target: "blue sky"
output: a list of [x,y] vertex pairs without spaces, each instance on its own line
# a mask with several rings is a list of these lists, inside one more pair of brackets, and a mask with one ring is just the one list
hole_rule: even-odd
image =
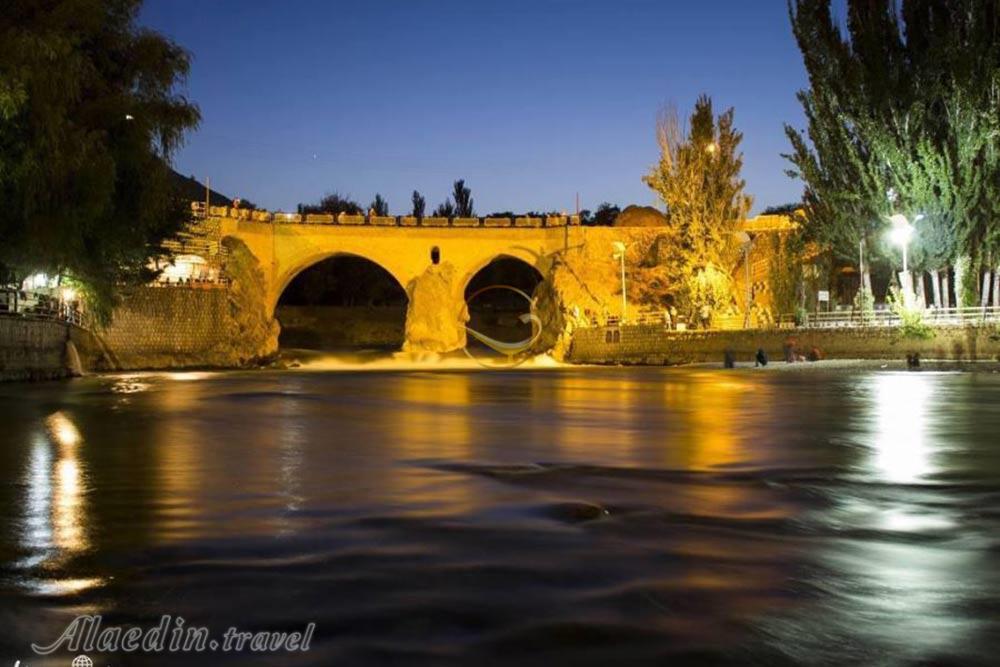
[[805,86],[805,73],[789,27],[785,0],[620,0],[603,2],[556,0],[477,2],[428,1],[200,0],[147,0],[139,21],[166,34],[192,52],[193,64],[186,92],[201,108],[203,121],[174,160],[181,173],[211,178],[213,188],[272,209],[288,209],[336,190],[366,204],[380,191],[396,215],[408,211],[412,189],[421,190],[431,209],[447,197],[454,179],[466,178],[480,215],[496,210],[572,210],[577,192],[583,209],[603,202],[650,204],[656,199],[640,179],[658,155],[654,132],[657,113],[666,103],[688,112],[699,94],[710,94],[718,110],[735,106],[737,127],[744,133],[745,176],[757,210],[797,199],[802,186],[786,176],[784,123],[803,124],[795,92]]

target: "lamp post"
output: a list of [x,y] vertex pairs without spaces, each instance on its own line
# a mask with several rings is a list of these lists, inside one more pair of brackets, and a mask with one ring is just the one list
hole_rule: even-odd
[[613,258],[620,260],[621,288],[622,288],[622,323],[624,323],[626,318],[627,312],[626,282],[625,275],[625,264],[626,244],[620,241],[615,241],[611,244],[614,250]]
[[[913,236],[915,229],[905,215],[896,213],[889,217],[891,228],[888,236],[893,243],[900,246],[902,251],[902,275],[905,279],[904,290],[904,302],[908,307],[911,302],[912,280],[908,270],[908,246]],[[920,220],[925,216],[919,215],[915,217],[914,223]]]
[[907,261],[908,253],[908,245],[913,236],[914,229],[904,214],[894,214],[889,219],[892,225],[889,235],[892,242],[902,247],[903,271],[905,274],[908,270],[908,265]]

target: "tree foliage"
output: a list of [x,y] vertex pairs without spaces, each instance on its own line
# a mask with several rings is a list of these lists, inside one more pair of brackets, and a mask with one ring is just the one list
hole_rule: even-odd
[[306,204],[300,203],[297,208],[299,213],[304,214],[326,213],[336,215],[342,213],[350,215],[362,214],[362,210],[360,205],[349,197],[341,195],[337,192],[333,192],[324,196],[317,204]]
[[615,220],[621,211],[620,207],[603,201],[592,214],[590,210],[585,209],[580,212],[581,224],[587,226],[610,226],[614,225]]
[[369,210],[377,216],[388,216],[389,212],[388,202],[377,192],[374,199],[370,205]]
[[644,178],[644,182],[657,193],[665,207],[667,225],[661,228],[653,252],[656,257],[645,260],[648,269],[657,272],[654,282],[682,308],[693,309],[704,305],[719,306],[728,300],[720,295],[718,275],[729,275],[739,258],[739,240],[735,234],[737,226],[749,212],[752,199],[744,193],[745,181],[741,178],[742,154],[738,149],[743,135],[735,129],[733,108],[716,117],[710,97],[702,96],[697,101],[686,127],[682,124],[676,110],[669,108],[662,113],[657,126],[660,159]]
[[19,279],[34,271],[68,274],[83,283],[100,304],[109,305],[117,284],[149,280],[149,258],[164,253],[162,242],[176,235],[190,217],[189,205],[174,194],[169,160],[187,132],[199,123],[199,109],[177,91],[190,70],[188,53],[160,34],[135,26],[140,0],[7,0],[0,16],[0,265]]
[[809,89],[798,93],[807,121],[806,134],[785,126],[792,148],[790,174],[805,182],[806,234],[830,247],[842,258],[857,257],[859,242],[865,242],[870,257],[885,259],[892,250],[883,242],[888,214],[924,215],[911,248],[911,261],[916,268],[938,269],[961,255],[996,261],[1000,234],[996,224],[1000,195],[1000,6],[993,0],[848,0],[845,35],[833,17],[830,0],[794,0],[790,4],[791,23],[809,75]]
[[456,216],[456,209],[450,198],[448,198],[434,210],[433,215],[435,217],[443,217],[450,218]]
[[455,205],[455,215],[458,217],[474,217],[475,213],[470,188],[466,187],[464,179],[461,179],[454,182],[453,187],[453,197]]
[[414,190],[411,197],[412,205],[412,210],[411,215],[418,218],[423,218],[425,213],[426,203],[425,199],[418,191]]

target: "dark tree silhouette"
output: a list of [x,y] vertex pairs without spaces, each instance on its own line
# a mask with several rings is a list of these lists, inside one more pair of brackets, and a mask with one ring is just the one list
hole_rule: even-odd
[[369,209],[377,216],[387,216],[389,212],[388,204],[379,193],[376,193],[375,198],[370,205]]
[[470,188],[466,187],[464,179],[460,179],[454,182],[454,187],[453,194],[455,205],[455,215],[458,217],[474,217],[475,213]]
[[449,198],[435,209],[433,215],[436,217],[449,217],[447,218],[455,217],[456,213],[456,209],[450,198]]
[[412,216],[419,218],[423,218],[425,214],[425,210],[426,202],[424,197],[416,190],[414,190],[412,196]]
[[302,214],[317,213],[329,213],[335,215],[341,213],[352,215],[360,214],[362,211],[361,206],[356,202],[335,192],[326,195],[316,204],[304,204],[300,203],[297,208],[298,212]]
[[[610,204],[607,202],[603,202],[592,215],[586,210],[580,212],[580,223],[586,225],[591,225],[597,227],[609,227],[615,223],[615,220],[622,211],[617,204]],[[585,218],[584,213],[587,214]]]
[[87,290],[96,313],[108,315],[118,286],[150,279],[149,257],[168,254],[161,244],[179,233],[190,218],[190,207],[176,190],[169,162],[187,131],[195,127],[200,119],[198,108],[177,91],[189,72],[189,56],[183,48],[152,30],[137,26],[138,0],[105,0],[98,2],[7,0],[0,15],[0,271],[21,278],[35,271],[69,274]]

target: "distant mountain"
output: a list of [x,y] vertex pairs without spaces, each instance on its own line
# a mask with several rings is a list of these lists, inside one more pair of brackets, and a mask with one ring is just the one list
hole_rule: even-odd
[[[174,170],[171,170],[174,178],[176,188],[182,197],[186,200],[204,202],[206,198],[206,192],[205,185],[197,180],[193,177],[186,177]],[[209,205],[214,206],[232,206],[233,200],[226,196],[213,190],[209,190]]]

